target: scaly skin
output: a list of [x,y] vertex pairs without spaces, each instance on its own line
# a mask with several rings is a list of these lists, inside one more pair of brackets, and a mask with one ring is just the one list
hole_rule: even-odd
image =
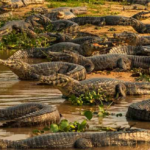
[[149,0],[127,0],[128,2],[132,4],[132,3],[145,5],[149,2],[150,2]]
[[24,103],[26,104],[22,104],[15,106],[9,107],[5,109],[0,109],[0,121],[5,121],[5,123],[1,126],[5,127],[9,127],[9,126],[13,127],[20,126],[24,127],[27,126],[37,126],[42,125],[42,126],[46,125],[50,125],[52,123],[59,123],[60,119],[60,115],[56,107],[52,106],[44,105],[46,104],[36,103]]
[[139,33],[150,33],[150,24],[145,24],[140,21],[136,19],[132,18],[131,21],[132,19],[131,23],[132,21],[131,25],[134,29],[135,30]]
[[34,28],[45,28],[50,25],[51,25],[53,31],[63,31],[68,33],[72,33],[78,31],[79,29],[79,28],[78,24],[75,23],[68,20],[62,20],[52,21],[47,17],[43,15],[37,14],[27,17],[25,20],[15,20],[8,22],[2,27],[0,29],[0,35],[1,37],[10,33],[14,30],[21,32],[26,32],[27,34],[28,35],[34,38],[38,36],[37,35],[34,31]]
[[126,116],[127,118],[132,119],[146,121],[150,121],[150,100],[146,100],[144,101],[143,101],[131,104],[128,108],[128,110]]
[[141,95],[150,94],[150,83],[146,83],[142,82],[143,83],[135,82],[127,82],[115,79],[107,78],[93,78],[81,81],[78,81],[72,78],[65,75],[60,74],[56,74],[54,75],[48,76],[44,76],[40,77],[40,83],[45,85],[49,85],[49,86],[57,89],[61,91],[63,95],[68,96],[68,97],[72,95],[79,96],[82,94],[93,91],[93,90],[97,92],[97,91],[101,89],[101,91],[105,93],[107,95],[113,97],[124,97],[127,95]]
[[1,1],[3,4],[0,8],[4,10],[11,10],[13,7],[13,9],[21,7],[24,7],[31,4],[40,4],[44,3],[44,0],[1,0]]
[[72,12],[68,11],[68,12],[59,11],[57,12],[50,12],[44,15],[50,19],[50,20],[55,21],[59,19],[68,19],[76,17],[75,16]]
[[150,36],[142,36],[138,34],[129,32],[123,32],[121,33],[116,33],[113,35],[115,40],[117,41],[119,41],[117,40],[122,41],[129,44],[130,45],[150,45]]
[[5,20],[7,18],[11,18],[13,15],[11,11],[9,12],[1,13],[0,11],[0,20]]
[[123,6],[123,10],[147,10],[147,6],[142,5],[138,4],[133,4],[129,6]]
[[[140,12],[132,16],[132,18],[134,18],[138,20],[142,20],[150,18],[150,12],[150,11],[145,12],[141,11],[143,12]],[[149,15],[149,16],[147,15],[148,13]]]
[[102,17],[77,17],[70,19],[68,19],[80,25],[90,24],[99,26],[106,25],[131,25],[131,22],[129,17],[119,16],[106,16]]
[[150,46],[118,46],[113,48],[108,52],[111,54],[119,54],[134,55],[146,56],[150,55]]
[[76,79],[77,80],[84,80],[86,77],[86,71],[84,67],[79,65],[69,63],[61,62],[49,62],[45,63],[33,64],[31,65],[22,61],[17,59],[17,60],[10,59],[8,60],[0,60],[0,64],[1,64],[10,68],[10,70],[14,72],[19,78],[19,79],[24,80],[38,80],[39,78],[39,76],[43,75],[48,76],[52,74],[59,73],[64,74]]
[[150,142],[150,132],[147,130],[133,129],[135,130],[126,131],[112,132],[108,132],[104,133],[100,132],[94,133],[95,132],[77,133],[73,132],[67,133],[57,133],[42,135],[23,140],[18,141],[14,141],[0,140],[0,148],[3,149],[11,148],[16,149],[42,149],[46,149],[48,148],[53,149],[57,149],[76,148],[80,149],[85,148],[99,147],[114,146],[128,146],[140,144],[145,143],[145,144]]
[[[97,51],[103,49],[93,45],[92,43],[88,43],[88,41],[85,42],[81,45],[75,43],[69,42],[61,42],[57,44],[53,44],[52,46],[45,48],[36,48],[24,51],[18,51],[12,56],[15,60],[16,57],[17,59],[20,58],[46,58],[49,54],[49,52],[63,52],[65,50],[70,51],[81,54],[81,55],[86,56],[91,56],[94,51]],[[96,39],[99,40],[99,39],[100,38]],[[100,40],[101,42],[101,39]]]
[[[138,68],[149,69],[150,59],[150,57],[148,56],[135,56],[131,55],[117,54],[109,54],[99,55],[87,57],[82,56],[78,54],[71,52],[67,52],[59,53],[49,52],[49,56],[53,61],[57,61],[59,60],[69,62],[76,63],[84,66],[86,68],[92,66],[92,68],[92,69],[96,71],[105,70],[112,70],[118,68],[125,71],[125,70],[129,70],[134,68]],[[87,60],[88,61],[90,61],[90,66],[89,66],[88,67]],[[86,62],[86,66],[85,66],[85,62]],[[91,65],[91,64],[92,63],[94,65]]]
[[50,11],[52,12],[56,12],[60,11],[65,12],[72,12],[74,15],[85,14],[87,13],[87,7],[57,7],[59,8],[55,8]]

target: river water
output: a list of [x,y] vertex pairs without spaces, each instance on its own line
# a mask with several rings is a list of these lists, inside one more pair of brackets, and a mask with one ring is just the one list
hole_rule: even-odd
[[[22,81],[18,80],[17,76],[7,68],[1,65],[0,66],[0,109],[6,108],[6,107],[15,105],[27,102],[40,102],[51,105],[56,105],[63,116],[65,118],[69,120],[70,121],[81,121],[85,118],[80,114],[85,110],[94,110],[94,111],[98,108],[92,107],[87,106],[85,107],[81,107],[73,106],[68,103],[62,98],[62,94],[58,90],[49,88],[48,86],[44,86],[36,85],[36,82],[26,81]],[[135,124],[135,127],[140,128],[148,129],[150,128],[149,123],[145,122],[131,121],[127,121],[125,116],[128,106],[132,103],[136,102],[150,98],[150,95],[148,96],[128,97],[120,103],[110,107],[108,112],[116,114],[120,113],[124,116],[120,117],[116,117],[116,115],[111,115],[104,118],[100,118],[96,116],[92,119],[89,123],[91,129],[96,128],[100,126],[117,127],[120,126],[125,127],[129,127],[129,125]],[[0,128],[0,139],[15,140],[25,139],[32,136],[32,132],[35,127],[33,128]],[[149,149],[149,146],[145,146],[127,147],[117,147],[97,148],[100,150],[126,150],[137,149],[135,150],[141,149],[139,150]],[[1,51],[0,54],[0,59],[7,59],[12,53],[13,52],[5,51],[6,52]]]

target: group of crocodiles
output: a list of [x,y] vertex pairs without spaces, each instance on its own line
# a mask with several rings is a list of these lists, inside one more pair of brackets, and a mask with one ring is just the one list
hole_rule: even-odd
[[[55,88],[61,91],[64,96],[68,97],[71,95],[79,96],[89,91],[97,91],[100,89],[108,95],[114,98],[118,101],[127,95],[135,95],[150,94],[150,83],[144,82],[127,82],[120,80],[108,78],[96,78],[86,79],[86,73],[91,73],[92,71],[109,70],[125,71],[137,68],[149,69],[150,59],[150,36],[141,36],[135,33],[125,32],[117,34],[114,34],[114,38],[109,38],[106,40],[100,37],[91,35],[77,38],[74,39],[66,34],[60,33],[42,33],[38,35],[34,32],[34,27],[42,27],[44,28],[50,24],[52,24],[54,30],[60,31],[64,29],[68,30],[77,31],[80,25],[89,24],[98,25],[132,25],[135,30],[141,33],[150,33],[150,24],[144,24],[136,19],[141,19],[143,15],[150,12],[145,12],[139,13],[131,17],[114,16],[96,17],[77,17],[74,15],[86,13],[87,9],[86,7],[64,7],[53,9],[50,13],[45,9],[34,9],[34,11],[38,11],[43,14],[31,15],[24,20],[12,21],[6,23],[0,30],[0,34],[1,36],[9,34],[13,30],[25,32],[31,37],[44,36],[49,37],[47,38],[55,37],[56,39],[49,48],[36,48],[25,50],[19,50],[6,60],[0,60],[0,65],[6,66],[17,75],[20,80],[34,80],[40,85],[47,85],[51,88]],[[150,131],[141,129],[131,129],[128,131],[108,132],[104,133],[99,132],[69,133],[52,133],[29,138],[25,140],[14,141],[4,140],[0,140],[0,149],[5,149],[9,148],[18,149],[43,149],[49,148],[53,149],[72,148],[85,148],[109,146],[129,146],[144,143],[150,143]],[[56,107],[38,103],[26,103],[4,109],[0,109],[0,120],[4,122],[0,127],[15,127],[38,126],[48,126],[52,123],[59,123],[61,119],[61,115]],[[126,117],[130,119],[134,119],[146,121],[150,121],[149,108],[150,104],[150,100],[135,103],[130,105],[127,112]],[[43,0],[16,0],[2,0],[3,4],[1,7],[0,11],[6,12],[13,8],[23,7],[29,4],[43,3]],[[47,62],[35,64],[28,63],[29,58],[38,58],[49,59],[56,62]],[[120,41],[128,44],[128,46],[118,46],[114,47],[113,42]],[[93,55],[94,51],[99,53],[97,55]],[[148,1],[141,0],[144,4]],[[95,45],[96,42],[99,45]],[[135,1],[132,0],[131,3]]]

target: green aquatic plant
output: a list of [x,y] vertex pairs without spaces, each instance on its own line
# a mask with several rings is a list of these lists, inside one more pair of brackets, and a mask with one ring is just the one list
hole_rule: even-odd
[[80,123],[78,121],[70,122],[69,121],[65,119],[61,120],[62,121],[58,124],[51,124],[49,127],[45,127],[41,130],[37,129],[33,130],[33,134],[41,134],[47,132],[83,132],[87,130],[89,126],[88,125],[87,120],[91,120],[93,116],[92,112],[90,111],[86,111],[82,114],[87,118],[85,119]]
[[94,91],[94,90],[90,92],[85,92],[87,93],[82,94],[79,96],[78,97],[74,95],[72,95],[67,99],[72,102],[72,104],[81,106],[84,105],[92,105],[99,104],[97,105],[101,104],[102,101],[109,101],[110,99],[110,97],[104,92],[100,89],[98,91]]

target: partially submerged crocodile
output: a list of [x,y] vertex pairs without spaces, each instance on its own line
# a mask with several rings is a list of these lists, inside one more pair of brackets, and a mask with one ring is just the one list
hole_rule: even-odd
[[138,129],[134,129],[134,130],[127,131],[109,132],[104,133],[102,132],[95,132],[97,133],[91,132],[77,133],[73,132],[67,133],[55,133],[37,136],[23,140],[15,141],[4,140],[0,140],[0,148],[3,149],[11,148],[16,149],[42,149],[57,149],[76,148],[80,149],[83,148],[101,147],[112,146],[130,146],[145,143],[145,144],[150,142],[150,132],[147,130]]
[[[49,52],[48,56],[54,61],[58,61],[58,60],[75,63],[82,65],[83,65],[86,69],[88,60],[90,63],[90,67],[94,69],[93,70],[97,71],[104,70],[112,70],[118,68],[125,71],[126,70],[132,69],[135,68],[139,68],[148,69],[150,64],[150,57],[148,56],[136,56],[132,55],[118,54],[109,54],[99,55],[87,57],[82,56],[76,53],[70,52],[66,52],[60,53],[56,52]],[[86,67],[85,65],[86,63]]]
[[[64,74],[76,79],[77,80],[84,80],[86,77],[86,71],[84,67],[82,66],[70,63],[60,62],[48,62],[36,64],[31,64],[31,65],[20,60],[14,60],[9,59],[7,60],[0,60],[0,64],[1,64],[10,68],[10,70],[16,74],[19,78],[19,79],[24,80],[38,80],[41,75],[43,75],[48,76],[53,74],[58,73]],[[89,71],[90,73],[90,70]]]
[[4,121],[3,122],[2,126],[5,127],[9,127],[9,126],[13,127],[20,126],[24,127],[27,126],[47,126],[53,123],[59,123],[60,119],[60,115],[56,107],[39,103],[31,102],[33,103],[28,103],[22,104],[15,106],[9,107],[4,109],[0,109],[0,121]]
[[142,82],[143,83],[135,82],[127,82],[115,79],[109,78],[95,78],[87,79],[82,81],[78,81],[68,76],[60,74],[54,74],[56,75],[46,76],[41,76],[39,82],[43,85],[48,85],[51,87],[58,89],[62,92],[62,94],[68,97],[72,95],[80,96],[80,95],[94,90],[95,91],[101,90],[103,92],[108,96],[116,98],[117,95],[117,98],[125,97],[127,95],[135,95],[150,94],[150,83]]
[[123,41],[124,42],[129,44],[130,45],[150,45],[150,36],[142,36],[138,34],[129,32],[123,32],[121,33],[116,33],[113,35],[115,40]]
[[126,116],[127,118],[132,119],[146,121],[150,121],[150,100],[146,100],[144,101],[143,101],[131,104],[128,108],[128,110]]

